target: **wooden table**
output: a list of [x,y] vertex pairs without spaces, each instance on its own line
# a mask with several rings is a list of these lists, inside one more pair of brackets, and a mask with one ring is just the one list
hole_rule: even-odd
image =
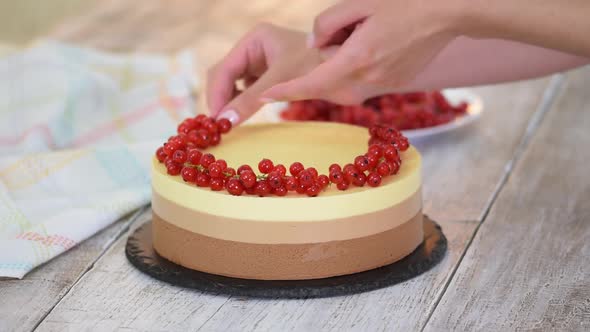
[[[37,329],[41,331],[122,330],[238,331],[247,330],[363,330],[437,331],[456,330],[590,330],[590,67],[544,79],[474,89],[486,103],[482,119],[473,126],[418,145],[424,157],[424,200],[426,213],[441,224],[449,242],[449,251],[442,263],[424,275],[399,285],[358,295],[324,299],[268,300],[208,295],[159,282],[134,269],[123,255],[128,232],[150,219],[149,207],[117,223],[18,281],[0,281],[0,331]],[[180,1],[127,1],[103,1],[85,15],[64,22],[52,35],[73,42],[115,50],[170,51],[189,46],[195,46],[203,69],[225,52],[232,42],[257,21],[263,19],[305,29],[311,24],[312,16],[326,5],[327,1]]]

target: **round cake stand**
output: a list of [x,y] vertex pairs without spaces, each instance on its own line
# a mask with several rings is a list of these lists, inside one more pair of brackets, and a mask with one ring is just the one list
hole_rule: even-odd
[[272,281],[234,278],[221,276],[188,269],[171,262],[160,256],[154,250],[152,244],[152,231],[151,222],[146,223],[137,229],[129,236],[126,247],[126,255],[131,264],[141,271],[159,280],[178,286],[196,289],[207,293],[264,298],[311,298],[340,296],[369,291],[394,285],[415,277],[429,270],[441,261],[447,250],[447,241],[439,225],[425,215],[424,222],[424,241],[416,250],[402,260],[383,267],[355,274],[320,279],[287,281],[280,280]]

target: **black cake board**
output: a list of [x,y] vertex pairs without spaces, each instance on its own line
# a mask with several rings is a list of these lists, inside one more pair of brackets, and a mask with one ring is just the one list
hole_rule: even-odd
[[[443,259],[447,249],[447,240],[439,225],[425,215],[424,222],[424,241],[416,250],[402,260],[383,267],[355,274],[327,278],[308,280],[255,280],[226,277],[188,269],[167,260],[156,253],[152,245],[152,231],[151,222],[148,222],[137,229],[129,236],[126,247],[126,255],[131,264],[141,271],[157,279],[177,286],[195,289],[207,293],[260,298],[315,298],[347,295],[374,290],[394,285],[415,277],[431,269]],[[207,253],[194,253],[198,255]]]

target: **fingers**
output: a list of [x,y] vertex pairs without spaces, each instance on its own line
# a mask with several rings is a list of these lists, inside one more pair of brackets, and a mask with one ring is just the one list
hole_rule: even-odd
[[265,101],[261,99],[261,93],[284,79],[284,73],[279,70],[268,70],[268,71],[255,81],[247,85],[246,89],[239,94],[227,104],[219,114],[217,118],[227,118],[234,125],[240,124],[249,118],[262,107]]
[[369,14],[369,6],[362,1],[342,1],[322,12],[314,21],[313,32],[308,39],[308,47],[313,48],[320,48],[334,43],[341,44],[350,33],[346,31],[349,27],[366,18]]
[[264,42],[261,38],[266,38],[265,31],[269,29],[266,24],[261,24],[240,40],[220,62],[209,70],[207,80],[207,101],[210,112],[212,116],[216,116],[225,105],[232,99],[235,94],[235,84],[238,79],[243,78],[248,78],[247,84],[251,83],[253,74],[263,72],[266,66],[267,59],[262,46]]

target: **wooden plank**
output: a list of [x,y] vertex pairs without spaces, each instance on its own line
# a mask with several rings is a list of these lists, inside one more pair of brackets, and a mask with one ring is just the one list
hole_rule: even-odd
[[133,221],[139,216],[138,212],[116,222],[104,230],[72,249],[41,266],[25,276],[22,280],[0,280],[0,331],[30,330],[37,325],[42,318],[46,315],[70,289],[75,282],[82,276],[117,238],[121,236]]
[[450,251],[442,263],[436,268],[420,277],[403,284],[369,293],[340,298],[292,301],[272,300],[258,300],[206,295],[195,291],[178,288],[153,280],[137,271],[124,258],[124,238],[106,253],[47,317],[40,326],[40,330],[84,329],[181,330],[192,329],[215,330],[253,330],[258,329],[289,330],[304,330],[312,327],[330,329],[418,329],[424,324],[452,273],[478,222],[478,218],[483,215],[504,176],[506,166],[511,159],[546,86],[547,80],[538,81],[483,88],[476,90],[484,99],[487,109],[479,123],[473,126],[449,135],[439,137],[424,146],[425,210],[440,221],[449,240]]
[[590,181],[588,162],[590,158],[590,97],[587,92],[590,85],[590,67],[569,74],[566,89],[555,106],[547,115],[523,156],[477,234],[454,278],[427,326],[427,330],[485,330],[492,331],[515,330],[590,330],[590,267],[588,263],[590,252]]

